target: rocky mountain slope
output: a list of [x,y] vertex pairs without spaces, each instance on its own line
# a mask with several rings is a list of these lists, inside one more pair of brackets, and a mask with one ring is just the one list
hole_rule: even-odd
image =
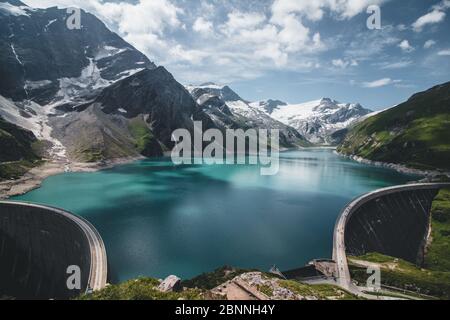
[[173,146],[171,139],[172,132],[177,129],[182,128],[193,130],[193,121],[202,121],[205,128],[214,127],[214,123],[202,111],[182,85],[178,83],[168,71],[162,67],[151,70],[146,69],[137,73],[106,88],[98,95],[94,101],[78,106],[75,111],[50,120],[50,124],[54,129],[54,135],[66,146],[69,157],[80,161],[92,161],[141,155],[148,156],[161,156],[164,151],[171,150]]
[[276,129],[280,130],[280,146],[286,148],[303,147],[311,144],[296,130],[274,119],[261,110],[252,106],[229,87],[217,85],[213,83],[207,83],[199,86],[187,86],[188,90],[196,101],[202,108],[204,112],[208,114],[219,127],[226,129],[226,128],[235,129],[239,128],[248,129],[252,128],[257,129]]
[[149,156],[159,155],[172,147],[171,135],[174,130],[181,128],[192,129],[194,120],[202,120],[207,128],[215,125],[195,102],[187,91],[162,67],[157,68],[148,58],[107,28],[98,18],[81,10],[81,29],[70,30],[65,23],[68,17],[66,10],[57,8],[41,9],[31,8],[16,0],[1,0],[0,5],[0,25],[8,27],[0,29],[0,73],[5,76],[0,80],[0,115],[7,122],[31,131],[37,138],[51,146],[48,153],[50,159],[66,164],[72,161],[93,162],[140,155]]
[[421,169],[450,169],[450,82],[413,95],[408,101],[393,108],[369,118],[358,124],[351,129],[343,143],[337,149],[343,154],[356,156],[375,161],[399,164]]
[[360,104],[342,104],[334,100],[328,98],[324,98],[320,100],[299,104],[295,104],[291,105],[281,101],[275,100],[269,100],[252,103],[251,106],[263,111],[274,119],[294,128],[302,135],[311,142],[315,144],[333,145],[340,141],[338,136],[334,135],[337,131],[341,131],[357,121],[361,118],[371,113],[371,111],[362,107]]
[[0,180],[15,178],[21,175],[34,166],[40,159],[38,141],[32,132],[10,123],[6,121],[0,116]]
[[[81,30],[70,30],[66,24],[68,14],[65,9],[52,8],[44,9],[31,8],[17,0],[0,0],[0,24],[8,27],[0,29],[0,71],[4,76],[0,81],[0,115],[8,122],[32,132],[38,140],[49,142],[48,157],[69,167],[70,162],[94,162],[132,156],[158,156],[172,148],[171,134],[174,130],[182,128],[193,130],[194,121],[202,121],[204,129],[213,128],[274,128],[282,130],[281,145],[286,148],[309,144],[297,131],[273,119],[260,110],[251,107],[229,88],[215,88],[214,94],[218,98],[208,97],[200,106],[184,87],[177,82],[169,72],[162,67],[157,67],[145,56],[110,30],[96,17],[81,10]],[[210,84],[208,90],[214,89]]]
[[69,15],[66,10],[54,7],[46,9],[39,9],[31,8],[18,1],[2,1],[0,3],[0,71],[0,94],[16,101],[27,99],[43,104],[47,104],[54,100],[59,101],[69,100],[70,97],[78,97],[82,95],[89,95],[96,89],[103,87],[145,68],[151,69],[156,67],[148,58],[107,28],[99,19],[85,11],[81,11],[81,30],[70,30],[66,25]]
[[32,151],[32,144],[36,142],[37,139],[32,132],[23,129],[15,125],[5,121],[1,116],[0,118],[0,149],[2,150],[0,154],[0,162],[9,162],[25,160],[35,160],[39,157]]

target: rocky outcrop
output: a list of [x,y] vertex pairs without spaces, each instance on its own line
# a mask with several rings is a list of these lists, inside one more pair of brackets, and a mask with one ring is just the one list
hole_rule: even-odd
[[171,275],[161,282],[159,286],[158,285],[158,290],[164,293],[171,292],[179,292],[183,289],[181,285],[181,279],[176,276],[172,275]]
[[21,128],[13,124],[6,122],[0,115],[0,162],[8,162],[24,160],[35,160],[39,158],[32,148],[33,143],[37,142],[37,139],[33,133],[27,130]]

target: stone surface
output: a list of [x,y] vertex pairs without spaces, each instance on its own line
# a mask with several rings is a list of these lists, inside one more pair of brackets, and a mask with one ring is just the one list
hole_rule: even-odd
[[175,291],[173,292],[178,292],[182,290],[181,283],[181,279],[176,276],[172,275],[171,275],[161,282],[161,283],[158,288],[161,292],[170,292]]

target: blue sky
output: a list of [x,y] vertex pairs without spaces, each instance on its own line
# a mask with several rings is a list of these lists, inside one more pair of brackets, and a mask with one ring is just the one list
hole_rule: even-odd
[[[165,66],[182,84],[197,84],[209,81],[230,85],[244,98],[251,101],[271,98],[296,103],[327,97],[344,102],[358,102],[375,110],[385,108],[402,102],[414,93],[450,80],[450,0],[254,0],[143,0],[139,1],[65,0],[24,0],[27,4],[38,7],[59,6],[78,6],[97,15],[112,29],[150,57],[156,64]],[[370,15],[366,11],[370,5],[378,5],[381,9],[382,30],[368,30],[366,23]]]

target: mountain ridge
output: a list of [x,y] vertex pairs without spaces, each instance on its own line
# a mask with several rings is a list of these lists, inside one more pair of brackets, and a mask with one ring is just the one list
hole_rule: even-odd
[[435,169],[450,170],[450,146],[448,138],[450,134],[450,81],[433,87],[425,91],[416,93],[403,103],[395,107],[382,112],[365,120],[351,128],[345,139],[337,150],[346,155],[351,155],[374,161],[399,164],[418,169]]
[[228,86],[221,86],[210,82],[197,87],[191,85],[186,87],[194,99],[203,109],[218,125],[224,129],[230,128],[231,129],[243,128],[248,129],[276,129],[280,130],[280,146],[283,148],[294,148],[310,146],[311,145],[297,130],[274,119],[259,109],[253,107]]
[[[82,77],[83,71],[90,67],[92,72],[96,71],[98,78],[103,80],[105,86],[121,78],[127,72],[142,68],[152,68],[156,67],[147,57],[106,27],[104,23],[92,14],[81,10],[81,19],[82,25],[80,30],[69,30],[66,26],[66,21],[68,17],[66,10],[53,7],[46,9],[36,9],[27,7],[26,14],[13,15],[0,10],[0,23],[9,27],[0,29],[0,71],[4,76],[0,81],[0,94],[15,101],[30,99],[43,104],[49,103],[57,97],[58,93],[65,89],[64,84],[67,80]],[[83,90],[85,77],[77,86]],[[101,83],[92,83],[91,90]]]
[[262,110],[275,119],[296,129],[302,135],[312,143],[322,145],[332,145],[339,141],[333,138],[333,134],[348,127],[363,117],[371,113],[372,111],[364,108],[358,103],[348,103],[344,104],[330,98],[321,98],[321,99],[299,104],[290,104],[277,100],[270,100],[254,102],[251,105]]

